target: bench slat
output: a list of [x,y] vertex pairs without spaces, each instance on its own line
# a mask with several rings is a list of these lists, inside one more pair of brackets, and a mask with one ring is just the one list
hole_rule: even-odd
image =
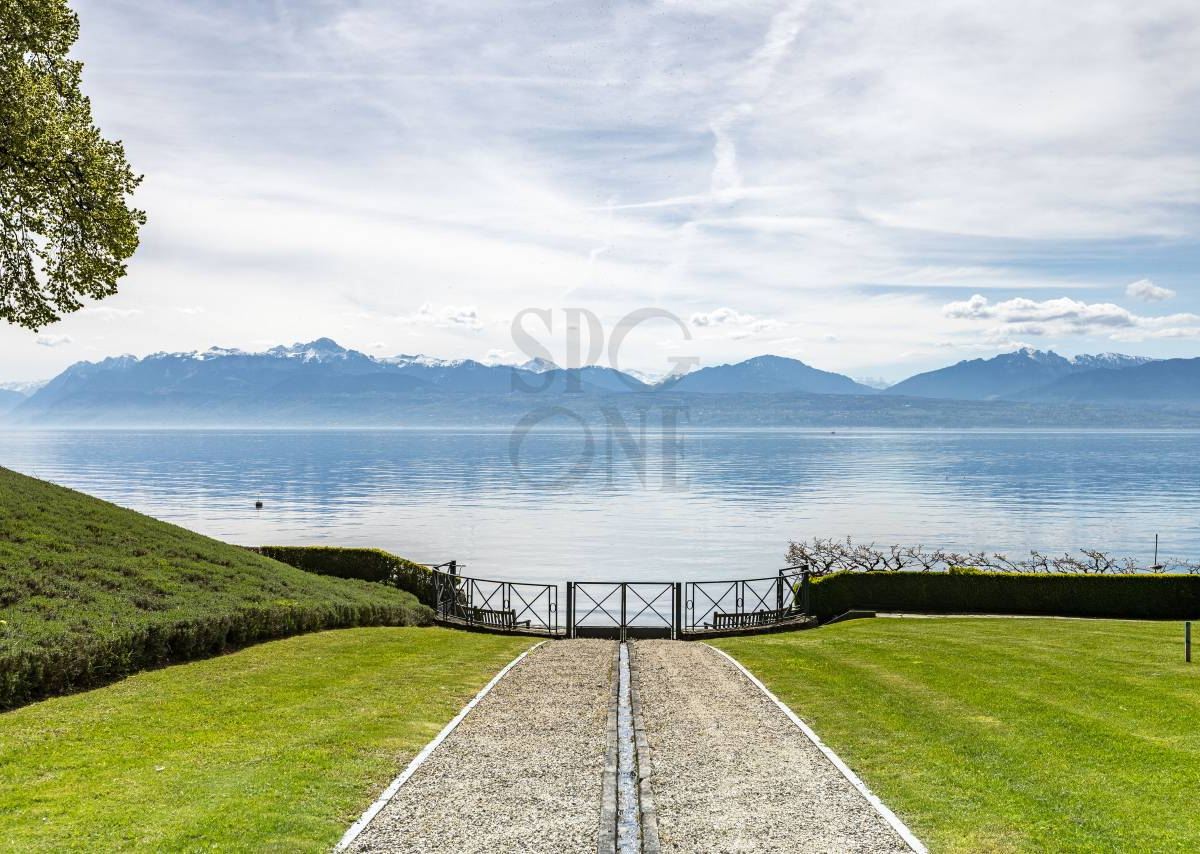
[[465,607],[464,611],[467,622],[478,623],[485,626],[506,629],[511,629],[521,627],[530,628],[530,620],[517,622],[514,609],[491,609],[476,607]]
[[784,619],[792,613],[792,609],[780,609],[744,612],[732,612],[728,613],[714,612],[712,628],[718,629],[755,627],[773,624]]

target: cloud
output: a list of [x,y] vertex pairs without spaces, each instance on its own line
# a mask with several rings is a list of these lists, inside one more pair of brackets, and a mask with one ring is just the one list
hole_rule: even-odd
[[1122,337],[1122,340],[1141,340],[1158,337],[1178,337],[1181,325],[1200,322],[1200,316],[1182,313],[1163,316],[1143,316],[1111,303],[1088,303],[1066,297],[1041,301],[1019,298],[993,303],[985,296],[977,294],[967,300],[948,303],[943,308],[944,315],[951,320],[985,321],[995,323],[985,334],[1004,340],[1013,335],[1048,336],[1068,335]]
[[72,336],[63,334],[65,335],[41,335],[36,338],[36,344],[45,347],[53,348],[73,343]]
[[1146,302],[1160,302],[1176,298],[1176,292],[1168,288],[1157,286],[1152,280],[1142,279],[1128,285],[1125,292],[1129,297],[1136,298]]
[[752,316],[726,307],[722,307],[709,312],[694,313],[690,319],[691,325],[702,328],[732,325],[743,325],[751,323],[756,319]]
[[414,314],[396,316],[395,319],[402,323],[449,329],[455,328],[476,331],[483,327],[477,308],[473,306],[459,306],[445,305],[436,307],[430,303],[426,303]]
[[744,340],[780,329],[781,325],[777,320],[760,318],[726,307],[722,307],[708,312],[693,313],[690,319],[691,326],[703,329],[725,329],[730,340]]
[[115,307],[103,305],[91,305],[81,311],[84,316],[94,316],[110,320],[121,319],[126,319],[140,315],[143,313],[140,309],[123,309]]
[[502,365],[511,363],[516,356],[515,352],[499,348],[491,348],[486,353],[483,360],[485,364],[496,365]]

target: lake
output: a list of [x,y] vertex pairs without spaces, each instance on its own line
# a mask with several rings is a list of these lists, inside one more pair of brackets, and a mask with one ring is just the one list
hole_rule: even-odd
[[516,580],[698,579],[771,574],[781,566],[789,540],[819,536],[966,550],[1058,551],[1097,546],[1150,563],[1157,532],[1165,555],[1200,558],[1200,433],[1183,432],[690,431],[672,440],[536,431],[517,439],[502,431],[159,431],[0,432],[0,465],[71,487],[229,542],[374,546],[423,562],[464,561],[467,574]]

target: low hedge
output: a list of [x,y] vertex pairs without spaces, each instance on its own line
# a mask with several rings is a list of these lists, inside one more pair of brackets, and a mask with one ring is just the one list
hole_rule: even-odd
[[[48,637],[35,644],[23,644],[12,649],[0,649],[0,711],[49,696],[98,686],[146,669],[213,656],[257,643],[322,630],[369,626],[405,626],[431,624],[431,616],[410,600],[406,603],[333,602],[323,603],[282,601],[266,605],[172,619],[166,622],[149,618],[144,621],[124,621],[90,637],[77,638],[70,644],[56,643]],[[0,626],[0,641],[5,632],[22,627],[20,623]]]
[[435,594],[431,571],[426,567],[379,549],[314,546],[263,546],[254,550],[265,556],[315,574],[385,583],[411,593],[422,603],[430,607],[436,607]]
[[1200,619],[1200,577],[1181,575],[1093,575],[1021,574],[986,572],[899,572],[842,572],[812,580],[809,599],[810,612],[823,621],[853,610],[928,613],[983,613],[1140,619]]

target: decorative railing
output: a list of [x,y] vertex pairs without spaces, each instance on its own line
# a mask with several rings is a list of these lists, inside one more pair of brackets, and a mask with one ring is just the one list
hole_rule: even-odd
[[446,572],[439,568],[431,568],[437,612],[441,617],[487,629],[515,631],[522,630],[554,636],[560,634],[558,615],[558,585],[481,579],[460,575],[456,571]]
[[764,578],[685,582],[684,625],[687,631],[725,630],[759,628],[794,619],[805,612],[805,569],[801,567],[788,567],[778,571],[777,575]]
[[442,619],[495,631],[524,631],[552,636],[583,637],[659,637],[680,638],[690,634],[761,629],[801,619],[808,611],[807,571],[802,567],[788,567],[767,578],[679,582],[566,582],[565,624],[560,624],[558,585],[480,579],[459,574],[460,565],[452,562],[431,567],[437,611]]

